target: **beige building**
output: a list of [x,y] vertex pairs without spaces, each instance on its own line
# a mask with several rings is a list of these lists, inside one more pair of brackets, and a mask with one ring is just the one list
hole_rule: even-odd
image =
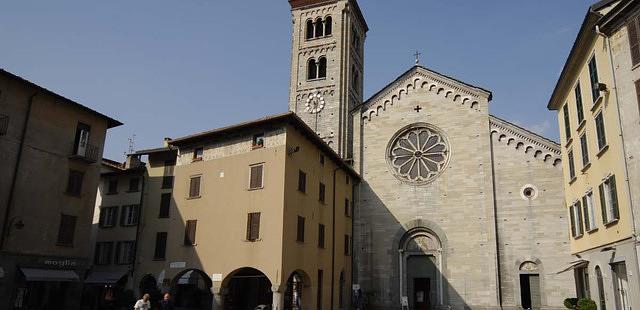
[[[168,148],[139,152],[149,155],[149,166],[142,215],[144,221],[141,231],[141,242],[135,270],[141,293],[155,291],[154,287],[173,292],[177,306],[192,309],[210,309],[212,301],[226,309],[252,309],[259,305],[271,306],[275,309],[294,308],[338,309],[350,306],[351,268],[351,218],[354,186],[358,181],[358,175],[294,113],[287,113],[168,141]],[[170,201],[163,200],[159,190],[160,180],[166,173],[170,150],[177,151],[174,174],[175,182]],[[158,218],[164,203],[169,203],[169,218]]]
[[121,125],[121,123],[74,101],[63,97],[4,70],[0,70],[0,177],[0,220],[2,224],[0,234],[0,309],[42,309],[46,305],[55,305],[60,309],[74,309],[80,306],[81,283],[89,266],[91,222],[100,175],[100,162],[107,129]]
[[[637,17],[631,18],[637,11],[638,1],[600,1],[590,7],[548,105],[549,109],[557,111],[560,130],[563,161],[566,212],[571,218],[570,233],[571,252],[575,257],[574,264],[578,296],[592,298],[601,309],[632,309],[640,306],[640,290],[637,247],[637,219],[639,172],[637,162],[639,153],[640,135],[636,81],[640,75],[634,71],[634,64],[640,61],[637,33]],[[634,32],[629,34],[629,26]]]
[[88,309],[101,309],[111,306],[122,306],[129,307],[133,302],[133,269],[136,245],[138,241],[137,236],[142,190],[144,186],[146,169],[144,164],[139,161],[137,156],[129,156],[124,164],[106,159],[102,160],[101,174],[93,217],[93,223],[91,235],[91,268],[84,282],[85,286],[83,304]]

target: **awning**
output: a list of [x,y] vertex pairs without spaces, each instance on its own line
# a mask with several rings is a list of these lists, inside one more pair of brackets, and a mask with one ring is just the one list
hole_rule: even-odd
[[20,268],[25,277],[27,281],[55,282],[70,282],[79,281],[79,276],[75,271],[71,270],[40,269],[36,268]]
[[568,266],[557,272],[555,273],[558,274],[571,270],[587,266],[589,262],[586,260],[579,260],[577,261],[571,262]]
[[124,277],[129,272],[126,270],[120,270],[116,271],[92,271],[84,282],[86,284],[114,284]]

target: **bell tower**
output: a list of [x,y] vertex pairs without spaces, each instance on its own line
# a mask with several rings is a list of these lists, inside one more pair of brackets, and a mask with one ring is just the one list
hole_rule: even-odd
[[356,0],[289,0],[292,12],[293,24],[289,110],[294,112],[344,159],[352,158],[353,124],[350,112],[363,101],[364,44],[368,27]]

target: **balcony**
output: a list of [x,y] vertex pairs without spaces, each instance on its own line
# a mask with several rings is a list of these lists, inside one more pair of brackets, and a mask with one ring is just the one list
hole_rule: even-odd
[[93,163],[97,162],[100,157],[100,149],[96,146],[86,143],[81,143],[78,145],[72,144],[70,148],[71,150],[71,155],[68,157],[71,159],[75,159],[87,162],[88,163]]
[[2,114],[0,114],[0,135],[4,135],[7,134],[8,130],[9,120],[9,116]]

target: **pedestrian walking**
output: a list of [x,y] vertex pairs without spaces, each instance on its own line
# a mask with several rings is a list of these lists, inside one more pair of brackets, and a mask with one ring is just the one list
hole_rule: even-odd
[[160,301],[159,306],[159,310],[173,310],[175,309],[174,306],[172,299],[171,301],[171,297],[170,293],[165,293],[162,300]]
[[151,308],[150,299],[150,295],[148,294],[144,294],[142,298],[136,302],[134,306],[134,310],[150,310]]

